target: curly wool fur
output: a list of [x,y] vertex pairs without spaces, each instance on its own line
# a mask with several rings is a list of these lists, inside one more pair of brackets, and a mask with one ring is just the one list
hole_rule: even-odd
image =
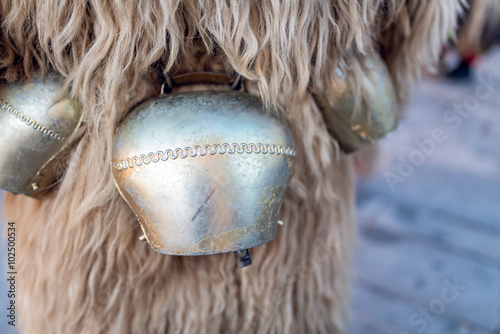
[[[338,151],[309,92],[315,88],[332,92],[336,66],[342,61],[359,99],[364,54],[379,48],[387,60],[400,97],[405,96],[407,82],[416,76],[419,67],[435,59],[443,36],[453,28],[460,5],[459,0],[419,1],[413,0],[263,1],[138,0],[41,1],[3,1],[1,6],[0,77],[8,81],[29,77],[35,70],[58,71],[66,77],[65,85],[82,104],[85,118],[84,135],[73,151],[57,188],[38,201],[21,196],[7,195],[4,204],[9,219],[18,222],[19,276],[19,311],[22,330],[27,333],[120,333],[321,332],[334,333],[344,330],[347,317],[349,260],[354,239],[352,159]],[[233,254],[198,257],[177,257],[158,254],[136,240],[141,231],[132,213],[116,190],[109,171],[113,133],[120,120],[140,101],[158,94],[159,89],[155,79],[159,61],[169,74],[200,70],[213,70],[241,74],[250,93],[259,96],[269,107],[279,110],[289,121],[297,146],[298,158],[296,170],[282,208],[281,218],[285,223],[273,241],[252,250],[253,266],[237,270]]]

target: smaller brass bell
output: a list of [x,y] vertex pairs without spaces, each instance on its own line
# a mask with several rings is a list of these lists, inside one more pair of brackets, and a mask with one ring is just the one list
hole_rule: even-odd
[[[175,255],[204,255],[243,250],[268,242],[275,236],[279,212],[286,189],[293,173],[295,161],[295,147],[290,130],[282,118],[266,110],[259,100],[251,95],[235,91],[196,91],[164,95],[146,102],[135,109],[118,128],[114,141],[112,157],[112,173],[118,190],[137,216],[146,239],[153,249],[161,253]],[[247,252],[236,253],[241,267],[251,263]]]
[[[368,145],[386,136],[397,128],[398,121],[397,117],[398,109],[393,83],[387,68],[380,55],[374,54],[366,59],[367,69],[362,83],[366,98],[362,100],[361,112],[355,113],[355,99],[353,89],[345,79],[335,83],[334,88],[337,96],[331,97],[327,96],[323,93],[317,93],[313,95],[318,106],[321,110],[325,121],[332,136],[338,141],[339,145],[344,152],[350,153]],[[337,72],[341,79],[346,78],[339,67]]]
[[56,179],[57,158],[70,146],[70,139],[80,123],[81,114],[79,102],[66,96],[58,100],[54,100],[61,89],[63,80],[55,74],[49,74],[44,81],[38,72],[31,81],[20,83],[0,83],[0,188],[16,193],[20,193],[36,198],[48,190]]

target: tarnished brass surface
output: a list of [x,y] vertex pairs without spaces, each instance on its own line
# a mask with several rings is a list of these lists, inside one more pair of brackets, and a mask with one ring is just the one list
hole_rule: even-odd
[[57,156],[69,145],[70,138],[80,122],[81,114],[78,102],[68,97],[64,97],[58,101],[54,100],[62,86],[62,79],[53,74],[48,75],[43,82],[41,76],[37,74],[32,81],[17,83],[0,83],[0,188],[16,193],[21,193],[35,198],[42,194],[52,185],[56,177],[55,172]]
[[247,94],[233,91],[226,92],[204,91],[164,95],[144,103],[135,109],[119,127],[114,141],[112,167],[113,177],[120,192],[137,216],[149,244],[158,252],[175,255],[198,255],[222,253],[250,248],[268,242],[275,236],[279,210],[289,181],[293,173],[295,161],[295,146],[289,129],[284,120],[266,111],[258,99]]
[[[321,110],[329,130],[333,137],[337,139],[341,148],[348,153],[355,151],[384,137],[395,129],[398,123],[397,116],[398,108],[392,81],[385,64],[377,53],[367,58],[367,70],[364,77],[363,84],[366,99],[362,99],[362,105],[358,113],[354,114],[355,102],[353,90],[347,81],[340,81],[335,84],[336,97],[329,97],[321,93],[314,94],[316,102]],[[339,76],[343,77],[342,71],[338,70]]]

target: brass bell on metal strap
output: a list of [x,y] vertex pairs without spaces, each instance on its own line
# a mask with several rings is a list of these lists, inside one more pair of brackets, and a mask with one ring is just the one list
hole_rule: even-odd
[[69,150],[73,141],[73,135],[81,122],[81,112],[79,102],[67,96],[55,100],[62,86],[63,79],[55,74],[48,74],[44,81],[38,72],[30,82],[0,83],[0,188],[15,193],[23,194],[36,198],[47,191],[56,182],[59,159],[63,154]]
[[[118,128],[115,136],[112,157],[112,173],[118,190],[137,216],[146,239],[153,249],[161,253],[175,255],[205,255],[241,251],[266,243],[274,238],[278,223],[278,216],[285,192],[294,170],[295,158],[295,147],[290,130],[281,116],[266,109],[259,99],[240,91],[229,90],[225,91],[198,91],[164,94],[143,103],[133,110]],[[252,263],[247,252],[236,253],[241,266]],[[192,76],[181,78],[186,83],[193,84],[201,82]],[[196,74],[197,78],[208,78],[209,74]],[[172,78],[171,82],[179,82],[179,78]]]
[[350,153],[375,142],[395,130],[398,124],[398,106],[392,81],[387,68],[380,55],[374,54],[366,58],[366,69],[362,84],[366,99],[362,99],[360,111],[355,113],[355,99],[353,90],[342,71],[342,67],[336,69],[340,80],[334,83],[335,96],[328,96],[322,92],[314,92],[313,95],[317,104],[321,111],[327,126],[331,134],[337,141],[344,152]]

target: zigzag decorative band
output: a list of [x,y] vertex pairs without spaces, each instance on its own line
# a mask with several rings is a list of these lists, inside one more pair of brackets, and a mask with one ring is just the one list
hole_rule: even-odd
[[207,144],[202,146],[197,145],[193,147],[188,146],[183,149],[179,148],[173,149],[168,149],[164,151],[151,152],[147,154],[143,154],[122,160],[113,164],[113,167],[119,171],[123,170],[144,164],[148,164],[152,162],[156,163],[160,161],[174,160],[180,157],[183,159],[189,157],[204,156],[208,154],[213,155],[218,154],[232,154],[255,153],[283,155],[287,156],[294,157],[296,153],[294,148],[290,147],[285,147],[278,145],[246,143],[237,144],[237,143],[230,144],[226,143],[221,145],[217,144],[211,145]]
[[14,116],[29,126],[47,136],[52,139],[60,141],[64,141],[64,137],[63,137],[55,131],[42,126],[32,119],[27,115],[15,108],[6,101],[0,98],[0,107]]

